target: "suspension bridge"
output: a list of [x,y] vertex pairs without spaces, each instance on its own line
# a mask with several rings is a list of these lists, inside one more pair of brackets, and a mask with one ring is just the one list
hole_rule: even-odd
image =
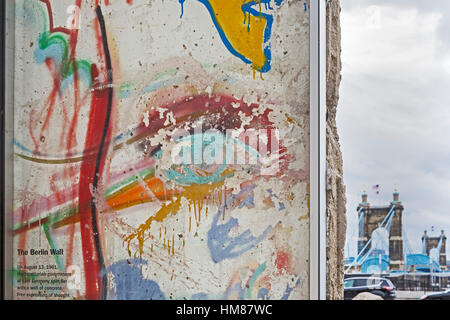
[[425,230],[422,240],[422,252],[413,252],[405,232],[403,222],[404,208],[399,199],[399,194],[396,190],[393,195],[393,200],[388,206],[371,206],[367,201],[367,193],[362,193],[362,201],[357,208],[358,220],[358,229],[354,230],[350,239],[354,239],[355,233],[358,232],[358,249],[356,257],[346,257],[345,266],[345,273],[379,274],[384,273],[396,274],[415,273],[448,275],[445,247],[446,237],[442,229],[440,236],[430,237]]

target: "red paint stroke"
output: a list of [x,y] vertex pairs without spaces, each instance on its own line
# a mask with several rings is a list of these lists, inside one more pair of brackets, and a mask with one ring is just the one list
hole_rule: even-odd
[[[23,223],[36,217],[44,212],[49,211],[56,207],[75,200],[78,196],[79,184],[77,183],[70,187],[59,191],[56,187],[52,187],[52,194],[48,196],[37,198],[30,203],[22,206],[14,210],[13,215],[13,220],[15,224],[19,223]],[[130,166],[119,171],[113,172],[106,179],[107,186],[116,182],[129,177],[130,174],[153,166],[156,161],[152,158],[145,158]],[[51,185],[54,186],[56,181],[64,178],[71,178],[78,176],[79,168],[73,168],[68,172],[64,172],[64,176],[60,173],[55,173],[51,178]],[[16,234],[30,229],[35,225],[31,224],[23,228],[20,228],[15,231]],[[96,161],[92,156],[86,159],[92,159],[89,161]],[[41,218],[40,225],[44,222]],[[35,222],[39,225],[39,221]]]
[[[99,148],[96,155],[101,157],[99,170],[96,173],[96,161],[97,157],[87,160],[83,160],[80,171],[79,194],[79,203],[80,229],[81,233],[86,285],[86,299],[101,299],[101,276],[100,278],[101,266],[97,257],[102,253],[97,252],[93,231],[93,223],[90,209],[93,199],[93,193],[98,192],[92,189],[95,174],[101,177],[103,171],[106,154],[107,143],[101,151]],[[100,88],[93,92],[88,125],[85,143],[85,151],[96,147],[102,137],[107,117],[109,89],[99,85],[98,76],[98,70],[96,65],[92,65],[91,73],[95,83],[95,87]],[[108,142],[112,131],[109,128],[107,132]]]
[[[76,142],[76,138],[75,134],[76,130],[76,125],[78,121],[78,114],[81,106],[79,88],[79,78],[76,61],[76,50],[78,39],[78,29],[60,27],[56,28],[54,27],[52,6],[49,0],[42,0],[40,1],[46,5],[49,22],[49,33],[60,32],[69,35],[70,54],[68,63],[72,65],[74,78],[74,110],[68,134],[66,146],[67,154],[65,155],[70,156],[70,152],[73,146]],[[54,109],[57,94],[62,105],[62,109],[65,123],[68,123],[67,111],[60,91],[61,75],[56,72],[55,67],[51,60],[47,59],[45,62],[53,79],[53,88],[43,109],[47,111],[44,123],[37,138],[33,134],[31,124],[29,130],[35,145],[35,152],[39,152],[39,144],[38,140],[40,140],[48,126]],[[71,259],[74,235],[74,229],[72,228],[69,241],[69,254],[67,258],[70,265]],[[65,132],[65,127],[64,125],[61,137],[60,147],[63,147],[63,143]],[[82,0],[75,0],[75,6],[81,9]],[[69,168],[67,173],[70,177],[74,175],[74,168]],[[72,190],[72,199],[77,197],[76,190]],[[60,198],[58,192],[55,192],[56,196]],[[48,202],[48,207],[52,206]],[[32,118],[30,117],[30,122]]]
[[[76,49],[78,41],[78,29],[71,29],[69,42],[71,50],[70,53],[70,62],[72,64],[74,80],[73,86],[74,96],[74,109],[70,127],[68,131],[66,150],[67,150],[67,156],[70,157],[73,146],[76,145],[76,132],[78,121],[79,112],[82,105],[82,103],[80,103],[79,78],[77,63],[76,58]],[[66,259],[67,265],[71,265],[73,256],[73,250],[75,231],[74,224],[72,223],[70,228],[69,237],[69,242],[68,249],[66,255]],[[68,174],[72,176],[75,171],[73,167],[68,167]],[[81,0],[76,0],[75,5],[81,10]],[[75,198],[76,194],[74,191],[72,197]]]
[[[96,186],[104,168],[105,158],[111,135],[110,122],[110,117],[112,98],[112,89],[106,89],[93,90],[90,113],[84,151],[84,155],[100,141],[100,147],[94,152],[89,152],[94,156],[95,161],[88,156],[83,159],[80,170],[80,182],[78,186],[78,204],[84,261],[87,299],[98,299],[102,297],[102,286],[104,286],[104,276],[100,275],[103,265],[103,260],[97,232],[96,210],[94,201],[96,190],[92,190],[92,185]],[[70,54],[69,61],[73,68],[74,82],[74,111],[69,127],[66,148],[68,158],[72,149],[76,142],[76,129],[81,106],[79,88],[79,79],[76,61],[76,50],[78,39],[78,29],[59,27],[54,27],[53,12],[50,0],[39,0],[46,5],[48,16],[50,33],[59,32],[69,35]],[[32,122],[33,111],[30,117],[29,130],[35,146],[35,153],[39,152],[39,141],[48,127],[54,108],[57,95],[62,100],[60,89],[61,80],[54,67],[51,60],[47,58],[46,65],[53,77],[53,87],[41,113],[47,109],[45,119],[38,137],[34,137]],[[103,16],[96,0],[97,22],[95,28],[97,39],[97,46],[102,73],[111,72],[111,64],[107,47]],[[52,189],[56,202],[63,202],[67,195],[62,196],[57,189],[53,181]],[[97,67],[93,65],[91,71],[95,84],[99,85],[98,77],[99,73]],[[26,242],[26,234],[22,233],[19,239],[19,247],[24,247]],[[28,218],[28,210],[20,210],[21,222]],[[71,228],[71,235],[69,247],[70,255],[73,243],[74,228]],[[45,207],[47,211],[53,206],[48,200],[44,199]],[[75,0],[75,6],[81,8],[82,0]],[[74,168],[69,168],[67,174],[72,177]],[[72,200],[76,195],[76,190],[70,190]],[[112,85],[112,78],[108,75],[108,85]],[[99,32],[98,24],[102,24],[102,33]],[[65,121],[67,117],[65,110],[63,110]],[[133,1],[127,0],[128,5]],[[71,262],[71,256],[67,260]]]
[[[57,32],[61,32],[69,35],[73,34],[73,29],[62,27],[54,27],[53,14],[53,12],[52,7],[50,1],[52,0],[40,0],[41,2],[45,4],[47,9],[49,21],[49,29],[50,33]],[[75,5],[79,8],[81,8],[81,0],[76,0],[76,1]]]
[[65,33],[69,35],[71,32],[71,30],[67,28],[63,27],[54,27],[53,18],[53,13],[51,5],[50,0],[39,0],[42,2],[46,5],[48,13],[49,21],[49,29],[50,33],[56,32],[60,32]]
[[[133,3],[133,0],[126,0],[126,2],[129,6],[130,5]],[[110,4],[109,0],[105,0],[105,4],[106,6],[110,5]],[[99,0],[96,0],[96,7],[98,4]]]
[[291,259],[290,254],[284,251],[278,251],[277,254],[276,261],[275,259],[275,264],[279,273],[281,274],[283,270],[287,272],[291,269]]
[[76,185],[64,190],[55,192],[51,195],[47,197],[43,197],[37,200],[32,201],[29,205],[25,205],[15,210],[13,215],[14,217],[13,219],[14,223],[23,223],[26,221],[21,219],[22,215],[26,213],[27,219],[31,219],[46,210],[44,209],[50,210],[56,206],[67,202],[73,200],[73,192],[78,190],[78,185]]
[[[71,64],[73,69],[74,83],[74,110],[69,129],[66,148],[68,152],[68,156],[70,156],[70,152],[76,142],[76,127],[77,127],[79,111],[81,107],[82,103],[80,103],[79,78],[76,60],[76,51],[78,39],[78,29],[73,28],[54,27],[53,18],[53,12],[50,0],[39,0],[46,5],[49,22],[49,33],[62,32],[69,35],[69,43],[70,49],[69,64]],[[47,59],[46,64],[53,78],[53,88],[50,94],[44,109],[48,107],[48,111],[42,127],[39,137],[35,138],[30,130],[34,142],[36,151],[40,150],[38,141],[47,127],[54,108],[56,94],[59,94],[60,100],[64,104],[60,91],[60,85],[61,79],[56,73],[51,63],[50,59]],[[81,9],[82,0],[76,0],[74,5]],[[63,109],[65,120],[66,121],[67,113]]]
[[[210,97],[207,95],[187,96],[170,103],[160,105],[157,109],[163,108],[167,109],[164,113],[161,120],[159,111],[155,110],[153,106],[149,106],[149,125],[148,127],[141,121],[133,131],[133,138],[123,143],[117,143],[117,145],[130,144],[155,134],[162,128],[170,129],[174,127],[172,124],[165,125],[167,113],[172,112],[177,124],[183,122],[191,122],[196,120],[202,116],[208,117],[215,120],[209,122],[208,127],[204,126],[205,129],[213,127],[217,129],[222,130],[237,128],[241,127],[240,112],[252,119],[249,125],[245,126],[244,129],[265,129],[270,130],[274,128],[273,123],[269,120],[268,116],[272,109],[266,109],[264,113],[259,115],[254,115],[252,111],[260,106],[256,104],[247,105],[243,100],[238,100],[230,96],[217,94]],[[83,161],[86,157],[95,158],[96,150],[100,146],[97,144],[88,150],[84,149]],[[280,148],[279,153],[284,155],[287,149],[280,144]],[[44,153],[34,152],[35,155],[47,156]],[[232,105],[233,104],[239,103],[240,107],[235,109]],[[100,69],[99,73],[107,72],[106,70]],[[220,119],[213,118],[217,113]],[[269,142],[272,136],[268,134]],[[107,143],[114,143],[110,139]],[[280,159],[286,159],[285,155]]]
[[[70,63],[72,64],[74,79],[74,110],[72,120],[70,126],[68,139],[67,144],[67,150],[70,151],[72,147],[76,140],[76,129],[78,121],[78,116],[81,105],[79,101],[80,100],[79,85],[79,78],[77,65],[76,60],[76,50],[78,39],[78,29],[71,29],[69,42],[71,50],[70,53]],[[81,0],[76,0],[75,5],[81,10]]]
[[[75,228],[75,224],[71,223],[69,227],[69,242],[68,247],[66,251],[66,266],[68,266],[72,265],[73,251],[74,238]],[[56,197],[58,203],[63,203],[65,202],[61,195],[57,193],[59,190],[56,184],[56,179],[57,175],[55,174],[54,173],[50,179],[50,186],[53,193],[58,195]],[[51,206],[49,203],[47,206],[47,211],[49,211]],[[73,188],[72,195],[72,196],[76,193],[75,188]],[[74,169],[72,168],[68,170],[73,173]],[[53,224],[51,227],[53,228]]]
[[[46,59],[45,63],[51,74],[53,79],[53,88],[49,95],[48,100],[48,110],[45,118],[44,123],[41,129],[38,139],[42,136],[45,130],[49,124],[50,119],[54,109],[56,97],[60,90],[60,81],[55,71],[54,66],[51,59]],[[36,145],[36,149],[38,149],[39,145]]]

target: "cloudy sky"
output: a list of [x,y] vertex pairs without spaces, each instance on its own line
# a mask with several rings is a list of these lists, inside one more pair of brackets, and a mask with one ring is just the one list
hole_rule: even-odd
[[[407,238],[412,251],[421,252],[420,238],[425,228],[436,236],[443,228],[448,238],[447,259],[450,259],[450,171],[450,0],[341,0],[342,46],[343,69],[337,120],[344,160],[344,176],[347,189],[347,208],[348,226],[346,251],[354,255],[356,251],[357,221],[356,209],[363,189],[367,190],[370,203],[374,205],[389,204],[394,188],[398,188],[401,200],[405,208],[404,221]],[[380,195],[376,194],[371,188],[375,184],[380,184]],[[430,231],[432,225],[436,231]]]

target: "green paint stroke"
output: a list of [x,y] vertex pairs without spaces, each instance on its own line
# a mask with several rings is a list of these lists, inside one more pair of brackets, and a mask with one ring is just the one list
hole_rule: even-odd
[[46,217],[45,218],[39,217],[39,216],[29,220],[22,223],[17,224],[12,228],[14,232],[15,231],[19,230],[32,224],[39,221],[39,220],[43,220],[47,219],[48,223],[52,225],[65,219],[78,213],[78,207],[74,206],[71,205],[56,211],[50,214]]
[[79,59],[71,59],[71,47],[68,34],[61,32],[50,32],[49,13],[45,8],[43,4],[38,1],[21,0],[16,2],[16,23],[21,24],[25,30],[38,33],[38,48],[34,51],[34,56],[37,63],[43,63],[48,59],[52,60],[60,66],[58,66],[60,75],[63,80],[72,81],[69,77],[72,77],[76,68],[78,74],[82,75],[89,85],[92,86],[91,65],[90,61]]
[[28,282],[32,280],[32,279],[36,279],[37,275],[34,273],[30,273],[19,270],[17,268],[13,268],[11,271],[12,275],[12,279],[15,285],[16,283],[20,281],[21,282]]
[[138,175],[133,175],[126,179],[112,186],[105,191],[105,198],[109,198],[114,196],[116,193],[126,191],[123,189],[128,189],[134,186],[139,183],[139,180],[144,180],[153,177],[155,172],[154,168],[148,168],[138,172]]
[[[51,249],[56,250],[58,250],[55,239],[53,237],[50,229],[48,224],[47,223],[43,223],[42,226],[47,239],[49,243]],[[60,271],[64,271],[65,269],[62,262],[61,257],[61,256],[54,254],[53,256],[55,259],[56,264],[58,268]]]
[[259,276],[266,268],[266,263],[263,264],[258,266],[258,268],[256,269],[249,282],[249,286],[246,291],[247,299],[251,299],[251,292],[254,285],[254,284]]
[[45,60],[50,58],[56,62],[59,62],[61,67],[60,71],[62,79],[66,79],[74,75],[74,66],[76,66],[77,72],[83,74],[88,82],[89,86],[92,86],[91,67],[91,63],[86,60],[76,60],[72,61],[70,55],[70,45],[68,41],[68,35],[58,32],[43,31],[40,35],[38,41],[39,48],[35,53],[35,58],[38,63],[43,63]]

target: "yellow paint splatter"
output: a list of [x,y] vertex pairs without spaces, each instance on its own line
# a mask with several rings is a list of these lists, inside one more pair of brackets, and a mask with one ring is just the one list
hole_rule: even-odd
[[299,217],[298,220],[299,221],[301,221],[309,218],[309,213],[306,213],[306,214]]
[[128,242],[128,252],[131,256],[130,245],[132,240],[137,239],[138,241],[138,247],[141,257],[143,252],[143,246],[145,239],[145,233],[148,232],[153,221],[161,222],[170,214],[175,214],[179,211],[181,204],[181,198],[179,197],[174,199],[168,204],[163,204],[157,213],[153,216],[147,219],[145,223],[140,225],[136,231],[130,235],[125,238],[124,241]]
[[[223,31],[232,47],[240,54],[252,62],[252,68],[255,70],[261,70],[266,63],[267,58],[264,52],[264,36],[267,20],[262,16],[254,16],[244,12],[245,25],[243,22],[242,15],[242,6],[246,3],[252,2],[250,0],[209,0],[216,21]],[[254,2],[259,4],[261,11],[261,4],[260,0]]]
[[[181,205],[181,201],[183,197],[188,201],[189,213],[193,207],[197,226],[199,226],[201,219],[201,213],[206,201],[208,205],[211,204],[208,198],[212,198],[211,202],[219,207],[222,205],[222,201],[225,201],[222,192],[226,194],[226,187],[224,192],[224,181],[216,183],[200,185],[194,184],[185,188],[183,192],[173,197],[171,201],[162,205],[155,215],[150,217],[142,224],[138,227],[136,231],[124,238],[124,243],[127,242],[128,253],[131,257],[130,245],[133,240],[138,240],[138,251],[142,257],[144,242],[149,239],[152,239],[151,230],[151,226],[153,222],[162,222],[170,215],[175,215],[180,211]],[[164,249],[166,249],[166,240],[167,242],[167,248],[169,255],[174,255],[174,246],[175,248],[174,236],[172,236],[172,242],[164,236]],[[191,231],[191,215],[189,215],[189,231]],[[159,231],[159,236],[161,239],[162,233],[162,229],[160,226]],[[166,227],[164,227],[164,235],[166,235],[167,231]],[[183,248],[184,246],[184,239],[183,241]]]

